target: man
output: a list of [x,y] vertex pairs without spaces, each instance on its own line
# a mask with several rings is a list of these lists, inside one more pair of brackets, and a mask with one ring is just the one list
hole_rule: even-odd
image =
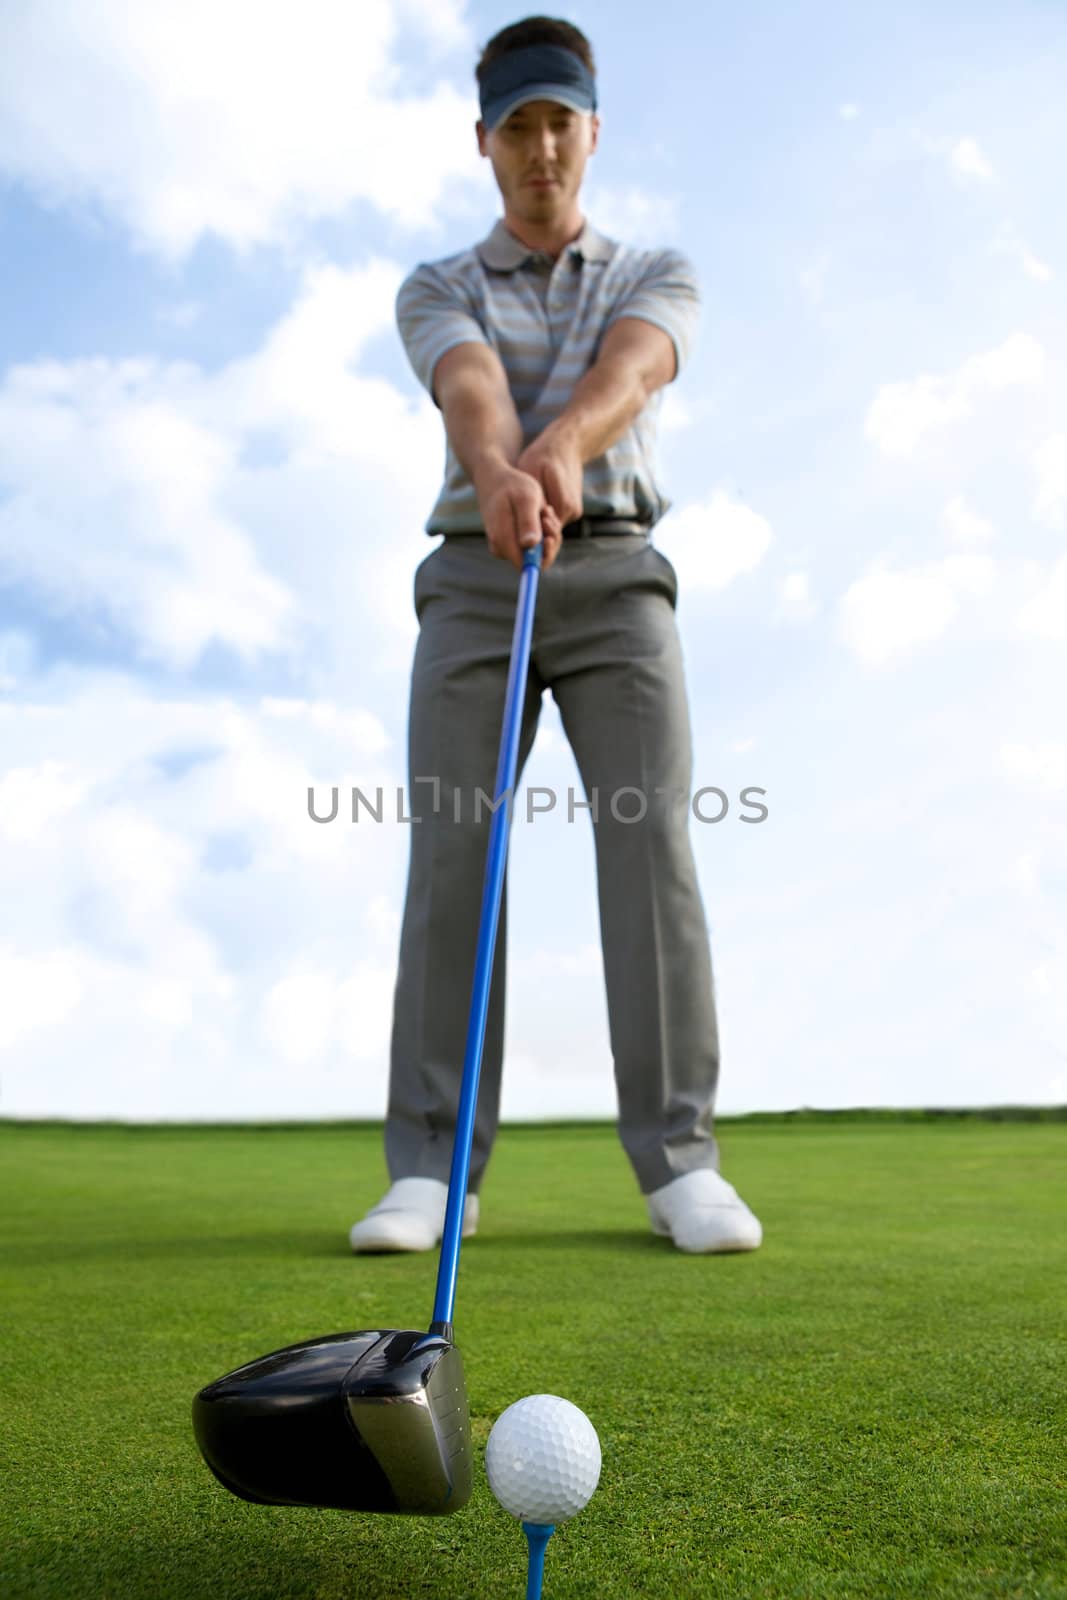
[[[445,538],[417,569],[414,592],[420,631],[412,674],[409,734],[411,857],[396,988],[385,1148],[392,1187],[349,1234],[355,1252],[431,1249],[441,1238],[464,1054],[490,815],[475,793],[492,796],[523,546],[542,542],[542,566],[518,759],[519,775],[533,742],[544,688],[551,688],[581,773],[594,826],[601,931],[621,1137],[656,1231],[692,1253],[755,1249],[763,1236],[758,1220],[719,1174],[712,1119],[719,1053],[708,938],[688,833],[692,743],[675,615],[677,575],[648,537],[665,508],[651,469],[659,392],[687,359],[700,303],[692,266],[677,250],[638,251],[601,236],[582,216],[577,195],[599,132],[592,53],[584,34],[564,21],[534,17],[504,30],[487,44],[477,71],[482,116],[476,126],[480,154],[491,161],[505,212],[480,246],[414,269],[397,294],[398,324],[414,371],[443,412],[447,445],[445,483],[425,530]],[[498,1124],[504,1021],[507,892],[505,883],[492,979],[463,1233],[477,1230],[480,1188]]]

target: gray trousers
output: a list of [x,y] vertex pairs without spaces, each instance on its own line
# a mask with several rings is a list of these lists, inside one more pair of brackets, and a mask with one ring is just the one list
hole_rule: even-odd
[[[688,830],[692,753],[683,665],[675,615],[677,581],[672,565],[640,532],[564,541],[556,561],[539,582],[515,789],[535,737],[543,690],[551,688],[589,800],[598,792],[595,844],[601,938],[621,1140],[643,1194],[695,1168],[719,1166],[712,1122],[719,1053],[709,942]],[[391,1180],[418,1175],[448,1182],[464,1057],[491,815],[487,802],[475,821],[475,791],[493,795],[520,575],[513,565],[493,556],[481,535],[446,538],[417,568],[413,592],[420,626],[411,679],[408,758],[411,849],[395,994],[385,1152]],[[498,1127],[505,1012],[507,885],[505,878],[491,984],[468,1188],[478,1193]],[[610,800],[627,786],[647,797],[642,820],[615,820]],[[633,819],[641,809],[638,796],[618,795],[618,816]]]

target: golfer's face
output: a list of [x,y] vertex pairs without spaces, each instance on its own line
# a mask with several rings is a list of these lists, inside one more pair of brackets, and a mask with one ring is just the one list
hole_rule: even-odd
[[[538,100],[517,108],[489,137],[489,152],[499,185],[511,208],[532,218],[549,215],[568,206],[580,188],[586,160],[596,142],[591,118],[552,101]],[[554,180],[547,186],[538,187],[537,178]]]

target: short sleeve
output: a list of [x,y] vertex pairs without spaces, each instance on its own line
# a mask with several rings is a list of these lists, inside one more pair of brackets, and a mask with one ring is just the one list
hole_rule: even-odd
[[695,339],[701,311],[701,296],[696,272],[690,259],[680,251],[667,249],[655,253],[643,269],[636,283],[626,292],[613,310],[604,330],[621,317],[628,316],[641,318],[661,328],[670,336],[675,347],[678,377],[688,361]]
[[459,291],[430,265],[420,264],[403,282],[396,297],[395,310],[397,325],[410,364],[418,380],[433,398],[433,374],[437,363],[448,350],[459,344],[470,341],[490,343],[482,326],[464,303]]

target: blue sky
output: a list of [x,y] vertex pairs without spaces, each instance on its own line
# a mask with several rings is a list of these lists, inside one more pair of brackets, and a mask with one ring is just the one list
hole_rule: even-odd
[[[0,1114],[165,1118],[382,1115],[407,840],[403,824],[312,825],[305,791],[404,785],[408,670],[416,633],[410,590],[445,457],[440,415],[409,369],[392,316],[396,290],[412,266],[470,246],[501,214],[491,168],[477,155],[473,67],[484,41],[525,12],[428,0],[164,6],[29,0],[7,7],[0,120]],[[720,1108],[1067,1101],[1067,726],[1067,319],[1064,306],[1067,19],[1052,5],[766,5],[744,8],[601,5],[563,11],[594,43],[603,127],[582,188],[583,214],[612,238],[689,254],[705,299],[695,351],[660,414],[660,484],[672,504],[653,537],[675,565],[694,734],[694,785],[723,788],[732,807],[720,823],[691,822],[715,965],[723,1048]],[[525,823],[521,789],[509,871],[509,1003],[503,1115],[614,1115],[589,822],[558,813]],[[552,699],[522,786],[579,787]],[[766,822],[740,821],[744,787],[765,789]]]

